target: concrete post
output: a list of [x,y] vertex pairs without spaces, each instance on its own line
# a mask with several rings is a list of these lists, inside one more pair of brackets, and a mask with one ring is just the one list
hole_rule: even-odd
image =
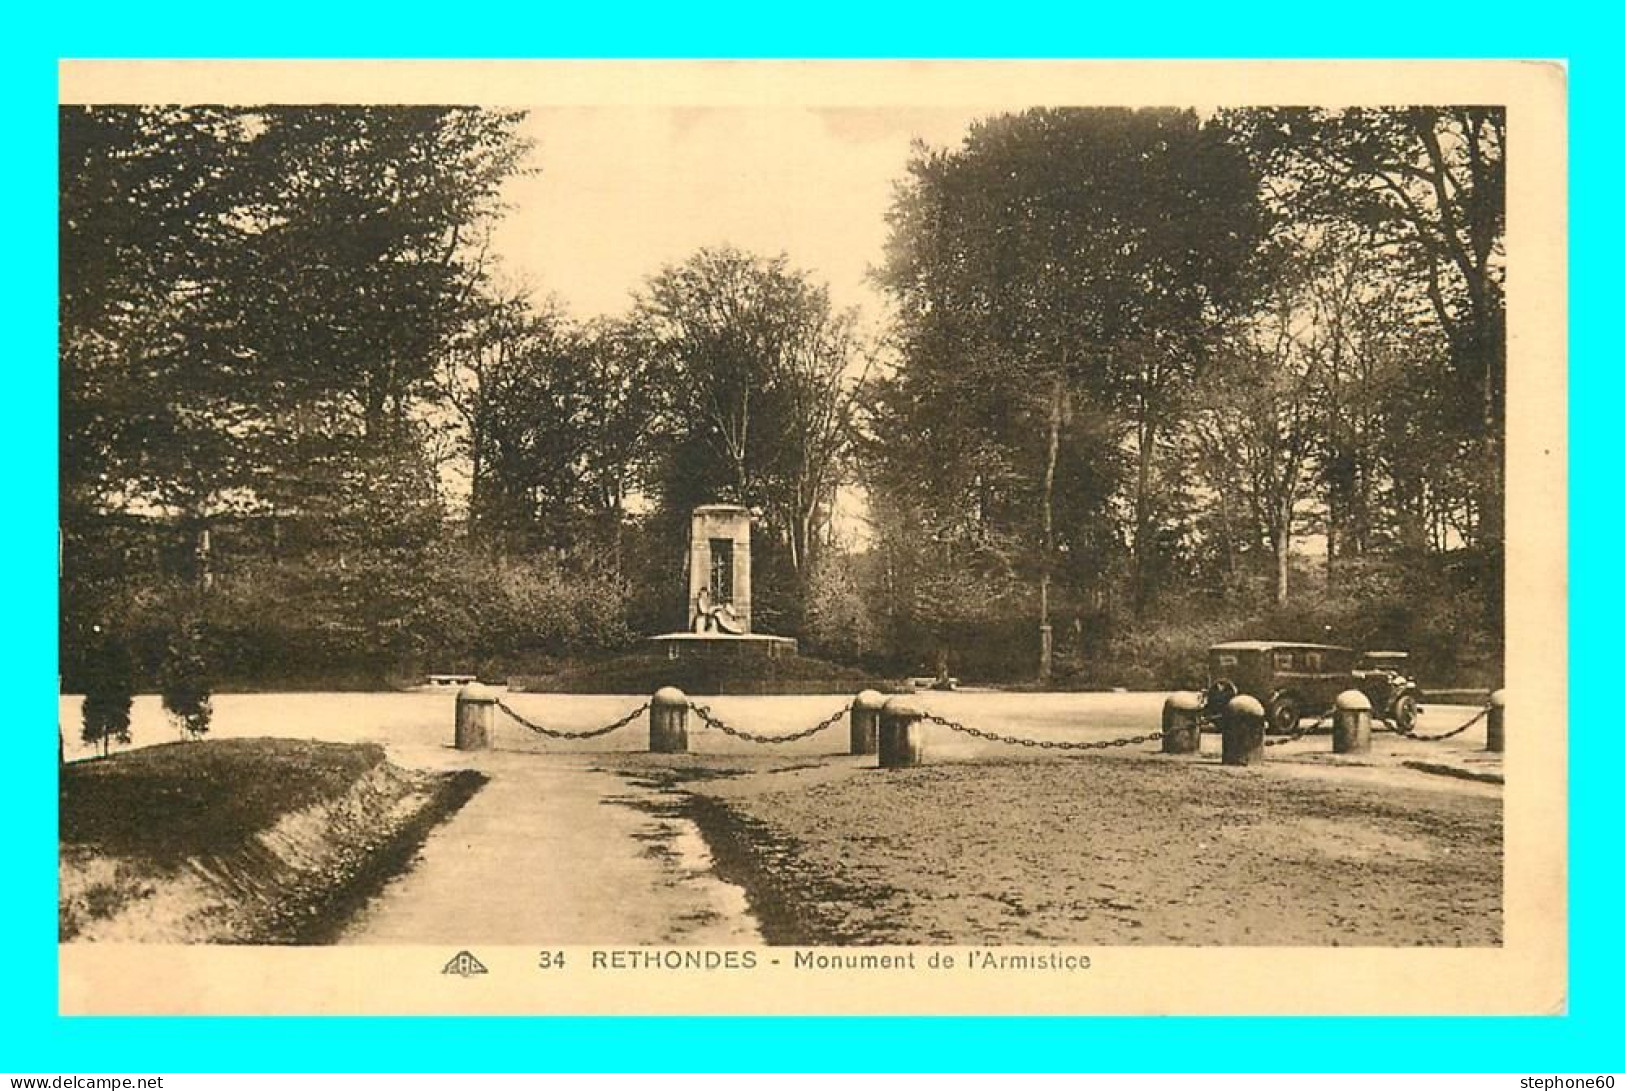
[[1192,692],[1174,692],[1165,701],[1162,714],[1162,752],[1166,754],[1182,754],[1199,753],[1201,744],[1200,717],[1203,702],[1200,695]]
[[1252,697],[1240,694],[1229,702],[1222,716],[1222,765],[1246,765],[1262,763],[1264,756],[1265,711],[1260,702]]
[[1335,698],[1333,720],[1333,753],[1369,753],[1371,749],[1371,731],[1372,711],[1369,699],[1363,692],[1351,689],[1341,693]]
[[854,700],[850,712],[850,753],[854,755],[869,755],[877,753],[879,720],[881,710],[887,700],[883,695],[871,688],[860,692]]
[[688,698],[681,690],[674,687],[663,687],[651,697],[649,716],[650,729],[649,740],[650,753],[682,753],[687,751],[686,718],[689,706]]
[[454,744],[456,749],[466,751],[491,749],[494,735],[497,694],[488,687],[477,683],[471,683],[460,688],[456,696]]
[[920,765],[923,761],[923,710],[903,698],[894,697],[885,701],[880,711],[878,738],[878,767],[883,768],[900,768]]
[[1504,751],[1505,739],[1505,689],[1498,689],[1490,694],[1487,727],[1486,750],[1499,753]]

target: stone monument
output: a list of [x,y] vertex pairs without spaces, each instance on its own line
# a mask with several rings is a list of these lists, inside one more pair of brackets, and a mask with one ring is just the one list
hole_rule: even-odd
[[698,507],[692,513],[689,541],[689,568],[688,599],[690,628],[697,633],[713,631],[742,635],[751,632],[750,515],[745,507],[726,504],[711,504]]
[[760,654],[772,657],[782,653],[794,654],[798,643],[792,638],[753,632],[751,600],[752,567],[750,513],[744,506],[717,503],[695,507],[691,517],[688,547],[687,627],[684,631],[667,633],[650,638],[673,659],[695,654]]

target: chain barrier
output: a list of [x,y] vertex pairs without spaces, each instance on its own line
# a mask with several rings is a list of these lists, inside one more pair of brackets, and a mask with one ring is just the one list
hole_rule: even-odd
[[[1163,731],[1101,741],[1042,740],[1001,734],[981,730],[928,712],[922,719],[953,731],[991,742],[1050,750],[1086,751],[1125,747],[1161,740]],[[767,744],[783,744],[807,738],[833,727],[847,716],[852,707],[851,701],[836,710],[823,720],[804,730],[786,735],[765,735],[734,728],[720,719],[705,705],[691,701],[689,706],[706,726],[744,741]],[[495,703],[506,715],[536,734],[560,740],[584,740],[606,735],[628,725],[649,709],[651,703],[645,702],[615,721],[600,728],[578,732],[551,729],[530,720],[500,699]],[[1448,732],[1426,735],[1404,729],[1391,719],[1378,717],[1379,730],[1417,741],[1434,742],[1458,736],[1482,721],[1492,709],[1487,705],[1466,721]],[[1271,747],[1292,743],[1320,730],[1335,713],[1328,711],[1307,726],[1296,726],[1289,735],[1266,738],[1263,745]],[[1219,721],[1202,716],[1197,723],[1199,729],[1211,726]]]
[[796,741],[810,737],[834,726],[847,716],[852,707],[852,702],[847,703],[822,721],[807,729],[787,735],[763,735],[731,727],[716,716],[707,706],[691,701],[689,706],[700,720],[707,726],[744,741],[768,744],[778,744]]
[[1333,715],[1335,710],[1325,713],[1307,727],[1296,726],[1288,735],[1265,739],[1264,746],[1269,747],[1288,744],[1297,741],[1307,735],[1317,732]]
[[983,740],[1032,748],[1083,751],[1125,747],[1160,740],[1164,734],[1160,730],[1140,735],[1100,741],[1043,740],[1004,735],[980,730],[935,714],[927,713],[921,719],[957,732],[964,733]]
[[1380,719],[1386,730],[1399,736],[1417,741],[1432,742],[1451,738],[1461,734],[1481,721],[1490,713],[1492,706],[1487,705],[1461,725],[1449,731],[1431,735],[1417,734],[1414,729],[1406,730],[1400,727],[1395,721],[1385,718]]
[[601,728],[579,732],[562,731],[545,727],[530,720],[499,699],[496,703],[499,709],[526,728],[537,734],[556,739],[569,740],[589,739],[605,735],[628,725],[649,709],[650,703],[646,702],[619,719]]

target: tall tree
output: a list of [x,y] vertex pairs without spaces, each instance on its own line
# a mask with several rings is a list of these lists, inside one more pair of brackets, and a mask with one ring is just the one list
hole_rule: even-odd
[[74,108],[62,111],[63,349],[65,492],[103,508],[136,501],[202,516],[215,506],[260,503],[297,507],[323,502],[358,474],[389,474],[417,437],[411,420],[414,400],[425,394],[433,360],[458,322],[477,270],[482,227],[497,210],[500,182],[517,168],[525,146],[513,134],[519,115],[460,108]]
[[556,518],[575,507],[582,484],[578,473],[583,445],[582,407],[591,394],[583,385],[583,362],[586,350],[579,332],[558,312],[534,309],[526,298],[516,295],[482,302],[480,313],[441,361],[441,391],[462,420],[470,473],[469,523],[477,535],[507,550],[536,545],[542,536],[544,515]]
[[1313,242],[1299,249],[1300,320],[1296,337],[1314,379],[1324,421],[1315,451],[1325,495],[1328,572],[1333,574],[1340,560],[1395,547],[1422,550],[1426,527],[1440,507],[1457,513],[1472,505],[1472,497],[1438,487],[1448,476],[1440,468],[1458,457],[1454,444],[1438,442],[1453,431],[1446,422],[1453,409],[1439,395],[1434,376],[1447,369],[1445,344],[1426,313],[1429,305],[1418,286],[1392,276],[1391,262],[1366,228],[1313,228]]
[[344,468],[367,462],[374,473],[387,473],[414,443],[413,413],[430,394],[435,363],[468,315],[468,305],[483,273],[486,231],[499,206],[500,186],[518,167],[526,146],[513,135],[518,114],[447,107],[275,108],[255,113],[241,181],[243,267],[231,283],[241,292],[235,311],[245,318],[244,348],[271,382],[270,409],[297,409],[282,437],[291,455],[258,487],[295,506],[309,499],[305,469],[335,457]]
[[1441,401],[1456,408],[1451,418],[1440,421],[1453,435],[1477,450],[1476,519],[1468,538],[1491,554],[1499,554],[1502,526],[1505,411],[1505,287],[1506,119],[1504,107],[1414,107],[1403,108],[1241,110],[1227,118],[1275,182],[1275,193],[1300,221],[1355,224],[1369,230],[1375,250],[1390,257],[1395,275],[1410,282],[1428,302],[1434,322],[1448,345],[1447,365],[1426,377]]
[[1300,518],[1299,505],[1306,498],[1317,440],[1324,426],[1313,367],[1302,342],[1297,295],[1287,284],[1277,290],[1275,305],[1265,309],[1233,339],[1204,378],[1202,408],[1193,417],[1205,464],[1215,472],[1214,491],[1225,498],[1240,498],[1273,558],[1273,596],[1278,605],[1288,599],[1291,547]]
[[[519,115],[464,108],[256,108],[96,106],[61,110],[61,331],[64,569],[65,632],[79,632],[140,590],[132,573],[82,570],[83,544],[118,515],[189,526],[198,544],[190,586],[206,582],[210,522],[226,512],[296,516],[312,549],[332,556],[321,588],[346,604],[346,633],[361,623],[384,647],[399,631],[411,597],[391,598],[423,564],[424,542],[438,529],[437,480],[426,448],[428,375],[465,313],[466,300],[482,269],[482,233],[500,207],[500,183],[520,167]],[[359,624],[355,603],[376,615]]]
[[245,364],[229,343],[219,301],[233,272],[233,180],[245,136],[239,116],[221,109],[72,106],[59,112],[61,479],[64,523],[73,528],[90,512],[123,507],[134,501],[195,510],[236,475],[239,465],[232,433],[245,425],[237,394]]
[[588,324],[582,332],[581,368],[583,389],[582,420],[583,443],[581,477],[586,508],[619,524],[630,496],[647,485],[658,422],[670,400],[670,392],[661,390],[655,381],[655,353],[635,324],[627,320],[600,320]]
[[808,571],[841,474],[853,384],[867,354],[851,315],[834,311],[826,290],[792,267],[785,255],[769,259],[726,248],[701,250],[684,263],[667,268],[652,279],[633,316],[657,362],[669,437],[668,458],[655,486],[669,507],[681,510],[708,499],[727,498],[759,511],[786,552],[792,573]]
[[[1096,433],[1102,414],[1123,425],[1123,446],[1134,454],[1129,527],[1136,601],[1144,601],[1153,542],[1157,461],[1163,438],[1200,366],[1213,330],[1247,302],[1261,225],[1251,164],[1188,110],[1041,109],[991,118],[974,126],[958,150],[918,149],[893,206],[887,263],[879,276],[900,305],[905,396],[920,412],[910,425],[947,431],[949,467],[992,444],[1007,452],[996,464],[998,480],[956,469],[920,484],[955,504],[1015,508],[1030,529],[1038,594],[1041,678],[1049,673],[1049,589],[1061,545],[1055,504],[1069,430]],[[995,503],[955,493],[967,486],[1001,494]]]

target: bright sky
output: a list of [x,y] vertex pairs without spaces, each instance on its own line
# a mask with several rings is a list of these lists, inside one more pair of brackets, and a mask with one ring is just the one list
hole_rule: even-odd
[[880,317],[881,297],[866,281],[867,270],[882,259],[893,182],[903,177],[913,137],[935,146],[957,145],[970,121],[992,111],[961,108],[816,108],[784,107],[549,107],[532,110],[523,132],[536,142],[531,161],[541,173],[511,181],[506,194],[513,210],[498,228],[494,244],[508,274],[539,295],[558,295],[577,318],[622,312],[644,279],[704,246],[729,244],[768,256],[786,251],[794,265],[829,285],[837,307],[859,306],[870,323]]

